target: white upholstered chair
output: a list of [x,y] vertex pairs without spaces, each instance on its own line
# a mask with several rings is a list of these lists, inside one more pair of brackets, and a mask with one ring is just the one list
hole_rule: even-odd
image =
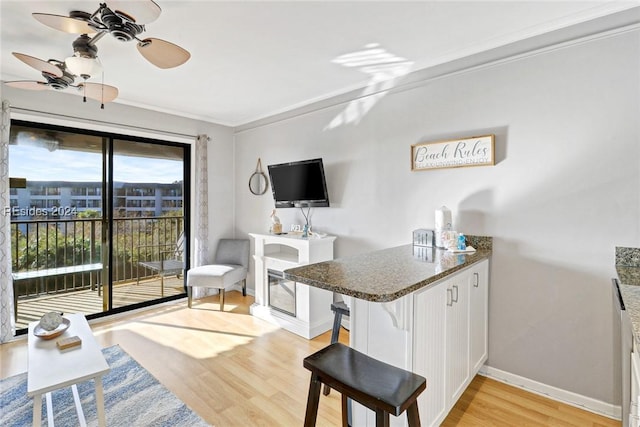
[[234,285],[235,283],[242,282],[242,294],[246,297],[246,278],[248,270],[249,262],[250,243],[248,239],[220,239],[216,251],[214,264],[200,266],[189,269],[187,273],[187,284],[188,308],[192,307],[192,287],[218,288],[220,292],[220,310],[224,311],[224,298],[225,288]]

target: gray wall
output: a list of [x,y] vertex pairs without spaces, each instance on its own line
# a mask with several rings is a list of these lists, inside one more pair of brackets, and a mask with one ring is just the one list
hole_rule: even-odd
[[[639,156],[640,36],[637,32],[599,39],[436,79],[376,98],[373,106],[358,102],[340,104],[236,133],[235,140],[230,128],[114,103],[102,110],[94,103],[82,104],[77,96],[21,91],[2,86],[2,99],[8,99],[14,106],[108,122],[188,134],[206,133],[212,137],[209,150],[210,232],[212,244],[221,236],[267,231],[273,202],[270,193],[258,197],[250,194],[246,184],[260,156],[264,165],[323,156],[332,206],[312,210],[313,228],[336,235],[336,257],[408,243],[413,228],[433,227],[435,209],[444,204],[453,210],[455,227],[462,232],[495,236],[490,305],[490,366],[606,402],[619,403],[614,376],[609,278],[613,276],[614,246],[639,246],[640,180]],[[411,172],[409,154],[412,143],[495,132],[496,136],[497,166]],[[282,209],[278,213],[286,227],[304,220],[298,210]],[[354,120],[332,127],[337,116]]]
[[[312,210],[312,225],[317,230],[336,235],[336,257],[410,243],[412,229],[434,227],[434,210],[444,204],[453,210],[455,228],[466,233],[494,236],[490,294],[490,366],[605,402],[619,404],[618,382],[613,369],[612,322],[610,279],[614,274],[614,245],[640,246],[640,171],[639,164],[640,36],[637,30],[615,36],[598,38],[434,79],[380,97],[369,110],[364,104],[340,104],[237,132],[236,137],[236,234],[267,231],[273,202],[270,192],[262,196],[250,195],[246,184],[259,156],[264,164],[323,157],[332,207]],[[496,166],[410,172],[410,145],[419,142],[484,134],[496,133]],[[278,213],[286,228],[303,220],[299,210],[281,208]],[[330,124],[338,115],[347,113],[356,121],[332,128]]]
[[[209,203],[209,221],[210,251],[214,250],[218,238],[233,236],[234,228],[233,149],[233,130],[228,127],[157,112],[116,103],[106,104],[102,111],[97,102],[90,100],[85,104],[79,96],[51,91],[30,91],[15,89],[0,84],[1,98],[10,102],[12,106],[12,117],[22,114],[33,114],[32,121],[50,123],[72,127],[90,129],[94,126],[111,126],[111,131],[127,135],[143,136],[162,139],[161,132],[170,132],[189,135],[206,134],[212,138],[208,146],[209,178],[209,190],[216,203]],[[54,117],[40,116],[34,113],[24,113],[24,109],[54,114]],[[131,127],[149,129],[149,131],[132,129]],[[192,165],[195,165],[195,158],[192,158]],[[172,141],[171,135],[165,138]]]

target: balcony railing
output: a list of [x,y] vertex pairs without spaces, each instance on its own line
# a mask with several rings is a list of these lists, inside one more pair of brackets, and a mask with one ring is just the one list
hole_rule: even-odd
[[[102,219],[78,219],[11,220],[12,273],[19,273],[21,280],[14,281],[15,298],[65,292],[84,289],[92,289],[101,282],[101,271],[93,268],[69,274],[59,274],[47,276],[47,272],[58,271],[64,267],[91,266],[98,264],[104,264],[102,239],[104,227]],[[154,272],[137,268],[139,260],[146,260],[154,256],[150,248],[157,246],[175,245],[181,238],[183,227],[183,217],[174,216],[168,217],[122,218],[113,219],[112,228],[113,244],[111,271],[113,284],[152,276]]]

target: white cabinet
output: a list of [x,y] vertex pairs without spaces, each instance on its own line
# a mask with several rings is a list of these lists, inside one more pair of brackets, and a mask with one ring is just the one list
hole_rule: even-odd
[[446,320],[445,349],[445,384],[447,402],[455,402],[462,394],[468,383],[469,376],[469,276],[466,272],[453,277],[447,281],[447,301],[445,313]]
[[470,371],[476,374],[488,358],[488,293],[489,263],[486,261],[472,266],[470,273],[469,293],[470,313],[469,336],[470,352]]
[[631,382],[630,397],[629,420],[629,427],[640,427],[640,410],[639,412],[640,404],[640,358],[638,347],[634,339],[633,346],[633,350],[631,354]]
[[254,240],[255,284],[255,302],[250,308],[251,314],[306,338],[310,339],[332,328],[333,318],[331,307],[333,300],[332,292],[300,283],[289,283],[286,290],[294,295],[294,309],[286,311],[276,309],[270,302],[270,292],[269,271],[276,272],[281,272],[287,269],[299,266],[333,259],[333,244],[336,237],[332,236],[321,238],[302,238],[298,235],[278,235],[249,233]]
[[[351,346],[379,360],[424,376],[427,380],[427,389],[418,397],[419,413],[423,426],[439,426],[486,360],[488,353],[488,323],[487,319],[489,272],[489,261],[485,259],[446,277],[440,281],[391,302],[379,303],[353,298],[351,309]],[[375,425],[375,417],[373,413],[360,405],[354,404],[354,425],[361,426]],[[391,426],[406,426],[406,417],[391,417]]]
[[419,412],[423,425],[427,426],[432,425],[435,420],[444,419],[446,415],[445,409],[447,400],[445,386],[445,353],[447,327],[446,322],[447,301],[449,288],[444,283],[433,287],[417,291],[414,297],[414,350],[413,371],[427,378],[427,387],[419,399]]
[[442,422],[486,360],[488,355],[488,261],[486,260],[472,266],[429,288],[417,291],[414,296],[413,353],[413,371],[427,378],[428,387],[418,399],[420,416],[425,426],[437,426]]

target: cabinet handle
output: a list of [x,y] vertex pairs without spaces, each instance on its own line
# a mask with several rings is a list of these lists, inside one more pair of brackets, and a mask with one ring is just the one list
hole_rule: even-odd
[[451,287],[455,289],[455,298],[452,298],[452,302],[458,303],[458,286],[456,285],[454,285]]
[[479,273],[475,272],[477,273],[474,273],[475,282],[473,286],[477,288],[479,285]]
[[451,288],[447,288],[447,306],[452,306],[453,304],[453,295],[452,290]]

